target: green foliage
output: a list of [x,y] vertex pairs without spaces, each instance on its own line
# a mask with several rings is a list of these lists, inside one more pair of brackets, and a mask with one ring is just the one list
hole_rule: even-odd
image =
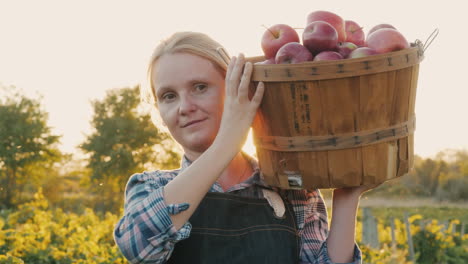
[[437,189],[441,178],[444,174],[448,173],[448,169],[446,161],[440,160],[438,161],[430,159],[424,159],[415,169],[414,175],[413,177],[419,186],[424,186],[426,187],[420,190],[426,195],[431,196],[435,195]]
[[363,225],[359,217],[356,227],[356,239],[363,255],[363,263],[381,264],[388,263],[419,263],[424,264],[428,263],[461,264],[468,263],[468,235],[461,235],[460,232],[456,232],[456,226],[460,226],[461,222],[457,219],[442,223],[436,219],[430,220],[419,214],[412,214],[408,218],[409,227],[413,243],[415,256],[415,262],[412,262],[409,253],[407,227],[403,219],[397,217],[393,218],[393,228],[394,239],[392,239],[392,229],[390,223],[384,219],[377,217],[377,225],[379,245],[376,249],[363,243]]
[[24,264],[24,261],[22,259],[9,255],[11,254],[7,254],[5,255],[0,255],[0,263],[5,264]]
[[[60,208],[66,212],[83,213],[86,207],[93,207],[93,196],[86,187],[83,182],[83,179],[89,178],[90,170],[85,167],[85,161],[76,157],[76,155],[67,154],[62,156],[62,159],[52,164],[47,164],[40,167],[36,166],[28,169],[28,173],[32,174],[40,174],[44,175],[39,185],[42,187],[44,195],[49,202],[51,207]],[[25,186],[28,188],[29,184]],[[33,193],[34,191],[29,192]]]
[[0,199],[7,208],[18,202],[18,197],[14,196],[21,192],[25,182],[30,182],[38,179],[33,177],[25,172],[25,168],[43,162],[56,160],[60,155],[56,145],[59,140],[58,136],[52,135],[51,130],[47,125],[48,114],[43,110],[39,99],[32,99],[23,95],[14,87],[0,87],[0,139],[0,183]]
[[463,263],[467,263],[468,261],[468,250],[467,248],[463,246],[464,241],[461,237],[457,236],[454,236],[453,239],[455,246],[447,248],[446,249],[445,253],[446,253],[445,257],[448,264]]
[[380,249],[374,249],[366,245],[361,245],[360,248],[362,253],[363,263],[380,264],[411,264],[412,262],[407,260],[408,252],[407,248],[397,248],[393,249],[387,244],[383,244]]
[[[77,263],[101,263],[106,264],[117,263],[127,263],[112,239],[112,228],[118,220],[118,215],[109,213],[99,216],[89,208],[85,209],[82,214],[65,213],[60,209],[52,209],[40,190],[32,201],[19,206],[17,210],[0,211],[0,263],[32,263],[41,264],[56,263],[60,264]],[[458,220],[451,221],[448,228],[443,228],[437,220],[432,220],[422,229],[419,221],[426,220],[420,215],[411,215],[409,218],[410,228],[415,248],[416,262],[410,261],[405,224],[399,219],[395,218],[395,244],[392,248],[390,227],[378,219],[378,233],[380,246],[376,249],[362,243],[362,222],[358,220],[356,228],[356,241],[362,252],[363,263],[384,264],[437,263],[458,264],[467,263],[468,257],[468,235],[461,236],[460,233],[452,230],[455,224],[461,224]]]
[[[439,221],[450,221],[454,219],[458,219],[464,223],[468,223],[468,208],[462,208],[442,206],[424,206],[402,207],[392,207],[380,206],[378,207],[373,207],[371,210],[373,215],[378,218],[386,224],[388,224],[392,218],[396,218],[403,219],[405,213],[412,214],[417,214],[421,216],[426,219],[436,219]],[[411,202],[410,198],[408,202]],[[360,212],[361,210],[357,211]]]
[[437,238],[437,234],[433,233],[428,230],[423,230],[417,233],[413,236],[413,240],[414,246],[416,251],[419,251],[418,258],[418,263],[430,263],[432,262],[437,263],[441,262],[444,254],[443,249],[444,242]]
[[99,210],[116,210],[121,207],[124,188],[130,175],[146,170],[158,168],[177,168],[179,164],[179,155],[174,148],[174,144],[166,134],[158,133],[156,127],[152,124],[150,115],[142,112],[140,107],[139,87],[110,90],[102,101],[97,100],[93,102],[94,114],[92,121],[94,131],[86,140],[81,147],[86,153],[90,155],[87,167],[92,170],[87,183],[95,193]]
[[424,159],[415,155],[414,169],[404,176],[387,182],[369,193],[378,196],[404,196],[408,197],[412,196],[436,198],[440,201],[459,201],[463,200],[468,201],[468,150],[447,150],[437,154],[435,159],[428,158]]
[[468,259],[468,244],[466,238],[461,237],[459,233],[451,232],[454,223],[459,223],[459,220],[454,220],[448,230],[444,230],[441,225],[434,221],[413,235],[413,241],[415,249],[418,252],[417,257],[417,263],[437,263],[458,264],[467,263]]
[[99,218],[91,209],[86,209],[83,214],[65,213],[59,209],[50,209],[47,201],[40,190],[34,197],[33,201],[19,206],[18,210],[0,218],[0,263],[66,264],[78,263],[87,264],[122,264],[127,263],[113,241],[112,228],[118,220],[118,216],[108,213]]

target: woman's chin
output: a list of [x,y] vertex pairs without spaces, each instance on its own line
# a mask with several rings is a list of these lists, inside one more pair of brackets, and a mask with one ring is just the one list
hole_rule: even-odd
[[191,140],[187,142],[187,140],[184,145],[183,143],[184,149],[200,153],[202,153],[207,150],[212,143],[212,140],[194,139]]

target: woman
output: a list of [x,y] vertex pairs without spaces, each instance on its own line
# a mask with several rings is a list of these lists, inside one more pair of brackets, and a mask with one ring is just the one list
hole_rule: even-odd
[[[221,45],[202,33],[182,32],[173,35],[158,46],[150,62],[148,70],[150,92],[161,119],[173,138],[182,146],[184,153],[180,169],[169,171],[161,170],[136,174],[131,177],[126,188],[125,213],[116,226],[114,232],[115,241],[127,259],[133,263],[361,263],[361,253],[355,242],[355,221],[359,198],[369,187],[335,189],[333,195],[333,220],[328,231],[327,212],[319,190],[282,190],[268,186],[263,182],[256,161],[240,150],[244,142],[263,95],[264,85],[260,81],[253,95],[249,95],[249,89],[252,64],[245,61],[244,56],[232,57],[228,66],[220,52]],[[283,212],[273,200],[275,195],[282,198]]]

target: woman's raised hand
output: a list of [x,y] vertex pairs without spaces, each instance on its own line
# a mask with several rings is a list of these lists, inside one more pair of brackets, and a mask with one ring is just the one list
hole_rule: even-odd
[[241,54],[237,57],[232,57],[227,70],[225,81],[225,95],[224,108],[220,128],[218,134],[218,138],[221,138],[225,144],[234,144],[240,150],[247,136],[250,127],[252,123],[262,99],[264,92],[264,83],[260,81],[252,98],[249,100],[249,89],[251,82],[251,78],[253,67],[251,62],[245,62],[244,54]]

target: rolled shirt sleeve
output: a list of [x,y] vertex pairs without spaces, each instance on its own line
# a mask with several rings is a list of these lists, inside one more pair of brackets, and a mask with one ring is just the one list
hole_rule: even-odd
[[174,248],[175,243],[190,236],[191,225],[188,221],[178,231],[174,226],[169,215],[174,215],[186,210],[189,208],[189,203],[173,204],[166,205],[164,198],[164,186],[166,183],[163,178],[155,178],[155,175],[143,173],[133,175],[127,185],[126,192],[124,216],[119,220],[114,229],[114,239],[122,253],[131,263],[164,263],[170,256]]
[[[317,188],[312,190],[290,190],[286,191],[286,195],[293,206],[296,216],[298,231],[301,238],[300,263],[329,264],[338,264],[331,261],[328,252],[326,240],[328,236],[328,217],[325,204],[320,192]],[[353,261],[349,263],[361,263],[361,251],[355,242]]]
[[319,264],[358,264],[362,263],[361,258],[361,252],[357,244],[355,244],[354,249],[353,257],[353,261],[348,263],[338,263],[332,262],[328,254],[328,250],[326,241],[324,241],[321,245],[318,256],[314,263]]

